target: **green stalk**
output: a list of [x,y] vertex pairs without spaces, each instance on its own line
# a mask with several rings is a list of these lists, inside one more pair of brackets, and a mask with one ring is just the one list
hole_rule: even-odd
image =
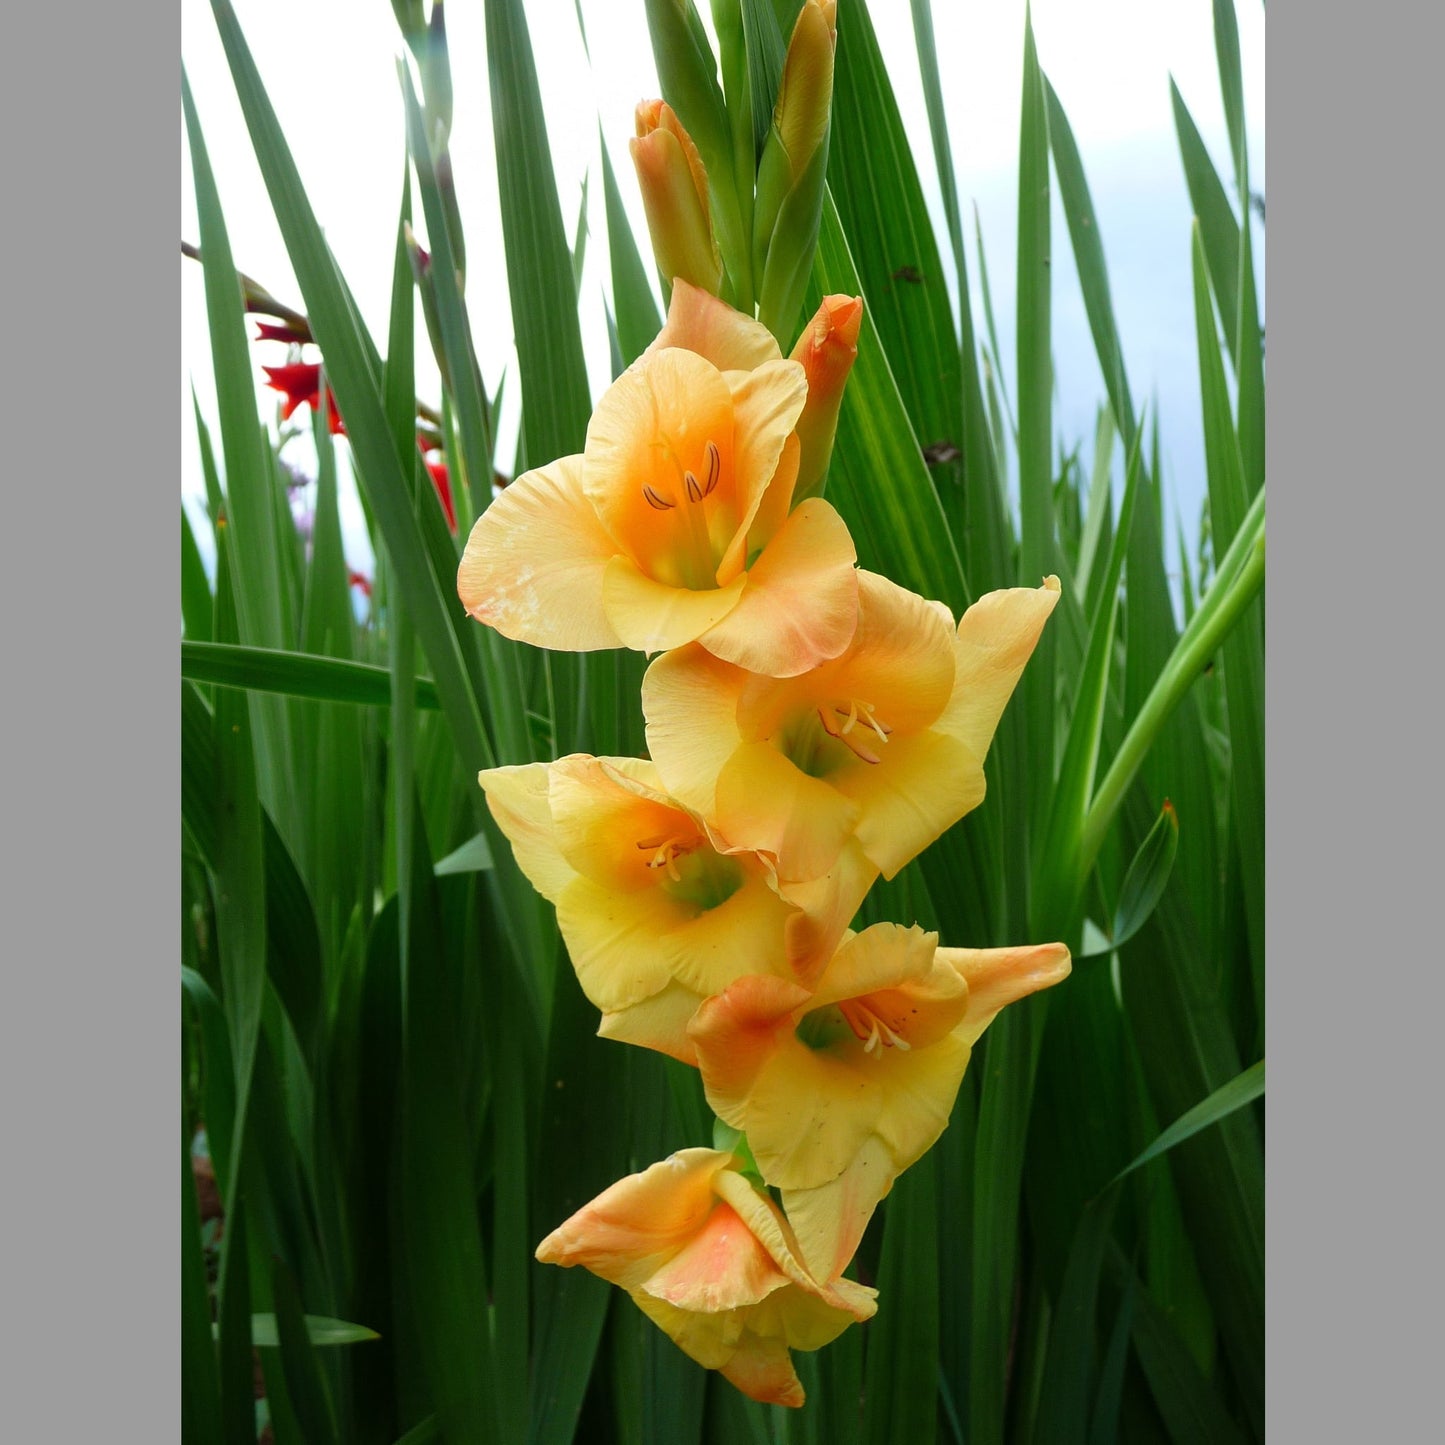
[[1114,816],[1157,734],[1262,586],[1265,573],[1265,490],[1261,488],[1221,566],[1214,585],[1203,599],[1121,745],[1089,809],[1083,829],[1080,866],[1083,876],[1091,868]]

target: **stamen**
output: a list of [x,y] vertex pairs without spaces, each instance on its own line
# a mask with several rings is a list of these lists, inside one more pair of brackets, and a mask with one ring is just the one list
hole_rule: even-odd
[[871,1053],[881,1048],[896,1048],[903,1052],[909,1052],[911,1047],[903,1037],[879,1018],[870,1006],[861,999],[852,999],[839,1004],[839,1010],[855,1035],[864,1044],[864,1053]]
[[676,858],[692,851],[698,846],[699,840],[695,837],[674,834],[670,835],[658,835],[648,839],[640,840],[635,845],[639,851],[653,851],[653,855],[645,865],[652,870],[665,868],[670,879],[679,884],[683,879],[676,865]]
[[[849,734],[850,723],[840,729],[830,718],[826,709],[820,707],[817,712],[821,725],[828,734],[844,743],[853,753],[863,761],[870,764],[878,764],[882,759],[866,747],[860,739]],[[842,710],[836,708],[832,710],[842,715]]]
[[706,443],[707,469],[706,485],[701,494],[705,497],[710,495],[716,487],[720,478],[720,452],[715,442],[710,440]]
[[655,509],[662,511],[674,508],[677,503],[663,499],[649,484],[643,486],[643,494],[648,503]]
[[693,502],[702,501],[704,494],[693,471],[687,470],[684,475],[685,484],[689,499]]

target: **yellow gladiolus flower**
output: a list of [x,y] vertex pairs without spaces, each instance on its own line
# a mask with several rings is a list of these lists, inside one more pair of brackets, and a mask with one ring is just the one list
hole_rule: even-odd
[[556,906],[558,923],[583,991],[603,1013],[600,1034],[696,1062],[685,1026],[700,1003],[744,973],[771,972],[806,987],[827,963],[876,873],[859,854],[845,855],[831,875],[781,895],[769,865],[753,853],[732,851],[704,822],[664,794],[653,764],[635,759],[573,755],[554,762],[492,769],[478,775],[494,817],[512,844],[518,864],[539,892]]
[[613,1185],[547,1237],[535,1253],[540,1262],[582,1266],[627,1290],[635,1303],[695,1361],[719,1372],[744,1393],[764,1403],[802,1406],[805,1396],[790,1359],[789,1349],[816,1350],[876,1311],[876,1291],[840,1277],[821,1283],[801,1265],[789,1225],[770,1198],[745,1179],[731,1153],[700,1148],[683,1150]]
[[701,1007],[689,1027],[710,1106],[721,1119],[744,1133],[764,1179],[778,1188],[807,1265],[821,1278],[841,1269],[851,1257],[877,1203],[887,1194],[895,1177],[924,1154],[945,1129],[974,1043],[1003,1006],[1068,976],[1070,955],[1062,943],[987,951],[936,947],[937,934],[881,923],[847,938],[811,993],[782,978],[743,977]]
[[605,393],[589,423],[585,451],[518,477],[489,507],[472,529],[458,573],[458,593],[470,614],[509,637],[545,647],[581,651],[621,646],[659,652],[696,640],[711,653],[757,672],[792,677],[838,655],[851,639],[857,616],[856,551],[838,512],[816,497],[791,508],[801,449],[794,431],[808,394],[803,366],[759,347],[753,324],[717,301],[699,331],[699,351],[686,339],[699,292],[679,280],[664,335]]
[[982,800],[985,787],[983,765],[996,725],[1058,597],[1059,581],[1051,577],[1038,589],[1009,589],[987,594],[968,610],[955,631],[948,611],[875,574],[860,572],[859,619],[853,641],[839,657],[795,678],[777,679],[750,673],[697,648],[681,649],[655,661],[644,678],[643,701],[649,747],[666,788],[685,805],[710,818],[733,843],[772,858],[782,881],[805,879],[827,874],[851,839],[888,878]]

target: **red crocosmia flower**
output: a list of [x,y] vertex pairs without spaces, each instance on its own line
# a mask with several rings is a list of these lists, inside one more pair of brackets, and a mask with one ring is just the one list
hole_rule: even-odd
[[[285,398],[282,405],[282,419],[288,419],[299,405],[308,405],[314,410],[319,409],[320,363],[294,363],[290,365],[261,367],[267,376],[267,385],[281,393]],[[331,434],[346,434],[330,387],[327,387],[328,424]]]
[[271,323],[258,321],[256,341],[277,341],[288,344],[303,344],[312,340],[309,332],[287,323]]
[[372,581],[361,572],[351,569],[348,573],[348,579],[349,585],[360,589],[364,596],[370,598],[372,594]]
[[429,461],[424,463],[432,478],[450,529],[455,535],[457,527],[456,516],[450,484],[448,468],[445,460]]

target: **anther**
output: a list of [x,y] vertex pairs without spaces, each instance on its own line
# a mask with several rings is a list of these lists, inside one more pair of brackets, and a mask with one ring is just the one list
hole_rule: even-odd
[[697,502],[703,499],[704,493],[694,473],[689,470],[685,472],[684,477],[687,493],[690,501]]
[[[851,721],[840,728],[829,716],[829,710],[821,707],[817,711],[821,725],[828,734],[842,742],[861,760],[870,764],[877,764],[881,761],[880,757],[865,746],[861,739],[851,734]],[[842,716],[842,709],[831,710]]]
[[720,478],[720,452],[715,442],[709,440],[706,444],[707,470],[706,485],[702,492],[703,497],[710,495],[716,487]]
[[644,485],[643,490],[644,497],[653,508],[659,510],[669,510],[675,507],[676,503],[664,499],[649,485]]

